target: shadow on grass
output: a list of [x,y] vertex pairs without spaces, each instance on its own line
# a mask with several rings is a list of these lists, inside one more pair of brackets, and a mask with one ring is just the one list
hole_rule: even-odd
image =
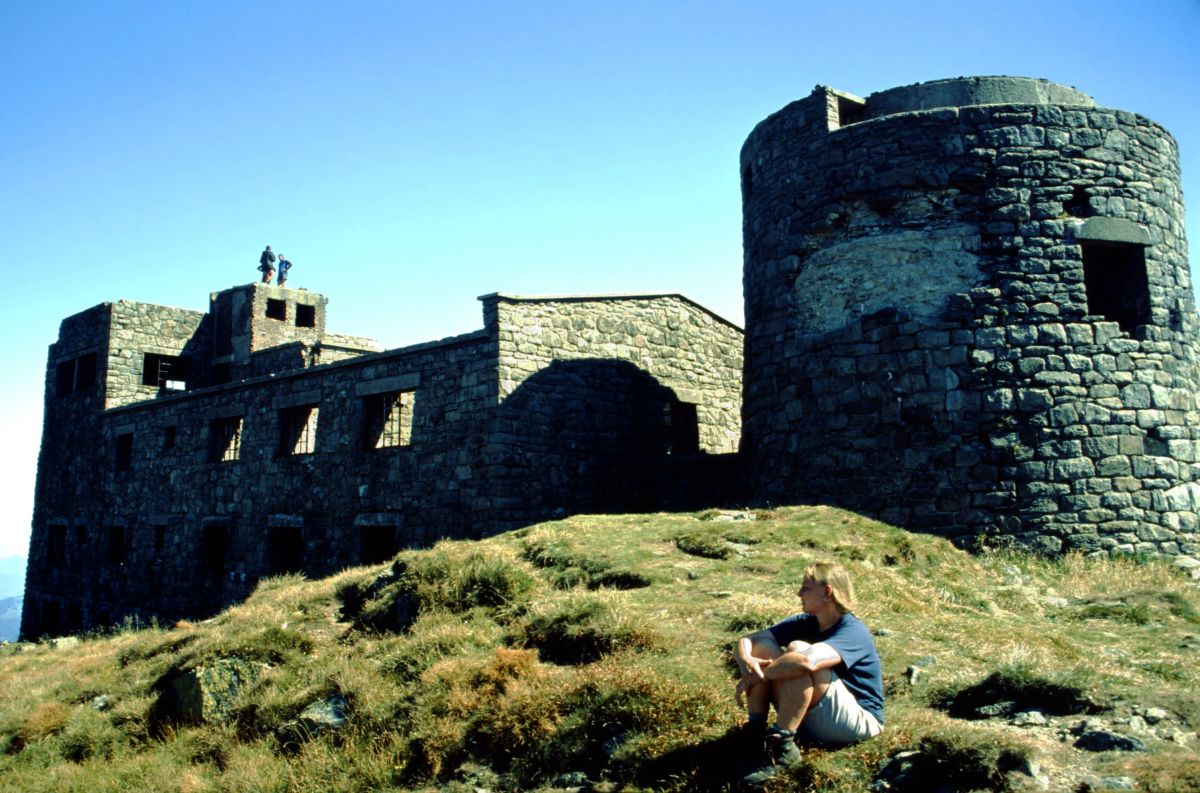
[[931,706],[947,711],[953,717],[967,719],[981,719],[1007,715],[1026,710],[1036,710],[1053,715],[1066,715],[1101,712],[1106,709],[1079,686],[1047,680],[1024,669],[1014,668],[996,672],[977,684],[954,691],[939,692],[932,697]]
[[[752,768],[757,755],[747,744],[741,730],[735,728],[718,738],[679,748],[658,757],[640,767],[636,775],[636,783],[653,789],[699,791],[735,791],[764,788],[748,788],[741,784],[741,777]],[[773,785],[782,789],[807,789],[811,781],[808,766],[803,762],[786,772],[782,771]]]

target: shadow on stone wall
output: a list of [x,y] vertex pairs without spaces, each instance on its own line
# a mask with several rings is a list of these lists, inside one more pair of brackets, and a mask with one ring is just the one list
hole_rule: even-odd
[[484,455],[486,501],[499,530],[571,514],[648,512],[664,509],[663,485],[670,485],[672,506],[702,507],[690,501],[710,497],[713,491],[694,480],[720,459],[728,468],[730,455],[706,455],[696,449],[697,428],[695,408],[680,401],[672,390],[632,363],[604,358],[554,362],[526,379],[497,409]]

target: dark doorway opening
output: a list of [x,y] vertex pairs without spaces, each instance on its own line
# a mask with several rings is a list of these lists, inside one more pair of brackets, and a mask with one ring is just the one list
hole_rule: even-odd
[[1111,321],[1116,321],[1122,330],[1132,335],[1140,325],[1150,324],[1150,300],[1144,253],[1144,249],[1141,245],[1108,243],[1085,243],[1081,245],[1084,274],[1084,282],[1089,314],[1102,316]]
[[302,533],[298,527],[274,526],[269,528],[268,563],[268,571],[270,575],[279,575],[302,572],[304,552]]

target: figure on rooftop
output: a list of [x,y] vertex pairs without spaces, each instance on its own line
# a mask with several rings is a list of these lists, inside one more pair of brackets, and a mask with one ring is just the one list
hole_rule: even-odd
[[260,260],[259,271],[263,273],[262,278],[262,283],[269,283],[273,277],[275,272],[274,262],[276,261],[276,256],[272,251],[270,245],[267,245],[261,255]]
[[283,254],[279,254],[278,259],[279,265],[278,276],[276,284],[281,287],[285,285],[292,264]]

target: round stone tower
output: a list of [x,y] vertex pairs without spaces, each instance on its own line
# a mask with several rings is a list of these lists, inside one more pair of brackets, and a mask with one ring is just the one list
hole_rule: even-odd
[[1101,108],[1075,88],[1027,78],[980,77],[943,80],[887,90],[862,99],[823,86],[762,121],[741,150],[744,221],[746,332],[743,455],[757,501],[836,504],[898,524],[967,541],[987,536],[1046,551],[1196,553],[1200,499],[1200,379],[1196,315],[1189,275],[1176,143],[1162,127],[1134,113]]

